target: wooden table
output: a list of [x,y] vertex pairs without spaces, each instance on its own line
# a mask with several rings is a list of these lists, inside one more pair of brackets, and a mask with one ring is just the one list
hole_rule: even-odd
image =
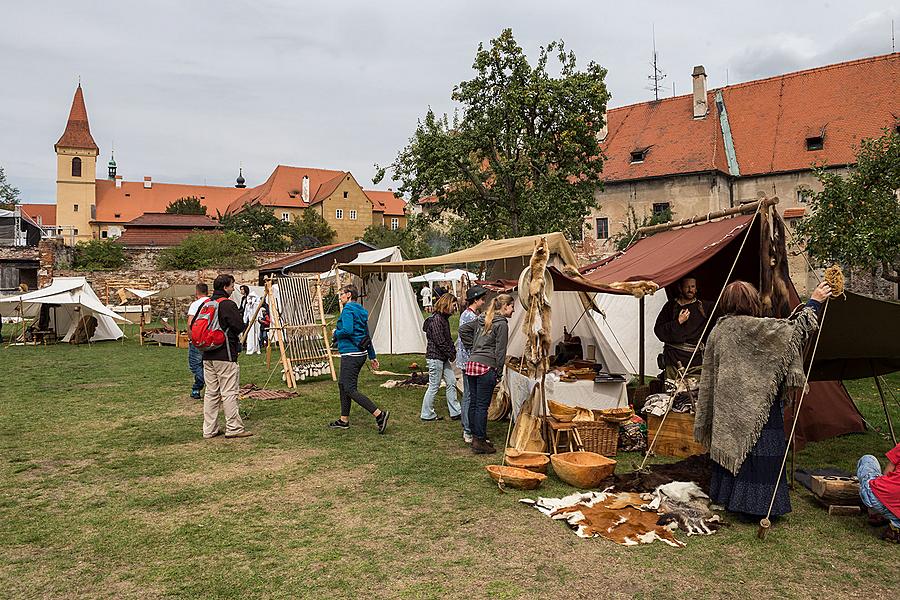
[[563,422],[549,416],[545,418],[550,430],[551,442],[551,454],[558,453],[560,438],[564,436],[563,443],[567,444],[569,451],[582,451],[584,447],[574,423],[570,422]]

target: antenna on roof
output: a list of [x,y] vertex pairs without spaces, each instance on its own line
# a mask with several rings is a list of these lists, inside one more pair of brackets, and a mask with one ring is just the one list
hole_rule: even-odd
[[726,68],[726,86],[730,84],[729,74],[729,70],[730,69]]
[[894,19],[891,19],[891,34],[892,52],[896,52],[895,41]]
[[647,89],[653,91],[655,96],[655,100],[659,101],[659,95],[662,80],[665,79],[666,75],[658,66],[658,58],[655,43],[655,23],[652,27],[652,37],[653,49],[651,66],[652,68],[652,74],[648,78],[651,82]]

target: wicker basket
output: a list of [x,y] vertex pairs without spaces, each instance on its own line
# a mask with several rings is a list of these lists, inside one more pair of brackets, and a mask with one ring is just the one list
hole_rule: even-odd
[[581,440],[585,451],[592,452],[609,457],[616,456],[618,441],[619,423],[611,423],[604,420],[598,421],[577,421],[573,422]]

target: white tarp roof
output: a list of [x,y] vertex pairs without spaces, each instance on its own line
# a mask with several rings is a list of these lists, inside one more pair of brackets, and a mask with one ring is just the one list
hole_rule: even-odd
[[370,264],[386,262],[398,262],[403,260],[400,249],[396,246],[359,253],[356,258],[348,264]]
[[[94,315],[99,323],[91,341],[113,340],[121,338],[123,334],[115,322],[129,322],[104,305],[96,295],[84,277],[57,277],[52,280],[50,286],[23,294],[0,299],[0,314],[7,316],[17,315],[17,308],[23,307],[25,317],[35,317],[39,315],[41,305],[59,305],[51,313],[51,326],[59,333],[66,331],[62,341],[68,342],[75,330],[79,320],[86,312]],[[52,322],[53,317],[57,322]]]
[[410,279],[410,283],[423,283],[446,282],[450,281],[455,282],[461,281],[465,277],[473,282],[479,278],[476,274],[459,268],[447,272],[437,271],[433,271]]

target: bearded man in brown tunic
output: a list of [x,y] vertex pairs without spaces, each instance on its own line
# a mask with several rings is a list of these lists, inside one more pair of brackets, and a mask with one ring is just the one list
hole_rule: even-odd
[[679,282],[679,295],[666,303],[658,316],[654,329],[656,337],[664,343],[663,356],[667,378],[674,378],[678,369],[687,368],[690,361],[692,372],[702,364],[703,347],[699,347],[693,361],[689,360],[701,337],[712,310],[712,303],[703,301],[698,298],[696,278],[686,277]]

